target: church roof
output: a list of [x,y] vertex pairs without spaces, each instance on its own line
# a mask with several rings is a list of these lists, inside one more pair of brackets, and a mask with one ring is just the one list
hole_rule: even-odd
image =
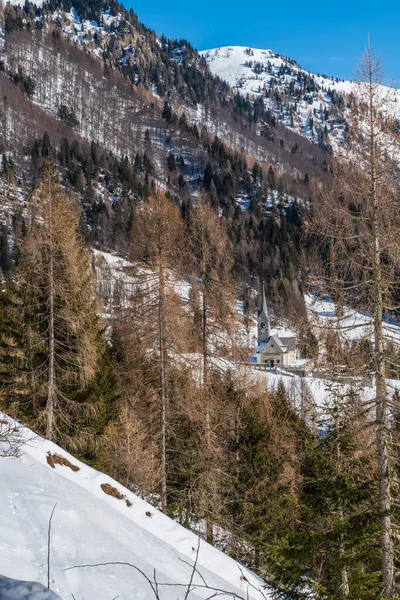
[[289,351],[295,348],[295,337],[286,337],[274,336],[275,338],[278,337],[279,341],[280,339],[281,346],[284,346],[288,349],[285,351]]
[[262,353],[270,342],[274,342],[277,346],[277,350],[283,353],[286,353],[290,351],[295,350],[296,346],[296,340],[295,336],[292,332],[286,331],[281,331],[283,333],[275,332],[268,338],[267,342],[259,344],[257,348],[257,353]]

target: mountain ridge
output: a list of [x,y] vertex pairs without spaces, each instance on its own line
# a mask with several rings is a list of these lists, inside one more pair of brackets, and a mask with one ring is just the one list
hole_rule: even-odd
[[[305,70],[294,60],[268,49],[262,49],[240,46],[225,46],[199,52],[207,62],[213,74],[225,80],[234,89],[243,95],[253,97],[255,102],[261,99],[265,108],[273,113],[278,123],[296,132],[319,145],[336,151],[341,149],[347,127],[348,108],[357,92],[356,82]],[[400,117],[400,90],[395,88],[394,93],[397,104],[397,117]]]

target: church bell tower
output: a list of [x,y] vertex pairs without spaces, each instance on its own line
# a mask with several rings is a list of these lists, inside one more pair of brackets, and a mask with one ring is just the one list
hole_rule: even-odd
[[270,322],[269,318],[268,309],[265,296],[265,287],[263,283],[262,290],[262,301],[261,306],[258,312],[258,344],[266,343],[270,336]]

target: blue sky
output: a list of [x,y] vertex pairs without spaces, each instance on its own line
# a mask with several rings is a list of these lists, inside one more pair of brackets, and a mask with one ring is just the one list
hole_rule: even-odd
[[234,0],[123,0],[124,5],[134,10],[144,24],[167,37],[186,38],[199,50],[228,45],[239,45],[270,49],[297,60],[304,69],[348,79],[353,77],[357,63],[367,43],[367,34],[370,33],[372,46],[378,51],[382,59],[387,77],[400,88],[400,3],[384,0],[374,2],[355,0],[328,2],[323,0],[311,2],[286,0],[280,1],[254,0],[250,2]]

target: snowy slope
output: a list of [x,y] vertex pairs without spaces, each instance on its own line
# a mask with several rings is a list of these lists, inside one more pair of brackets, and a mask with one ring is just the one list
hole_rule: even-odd
[[[305,301],[311,323],[317,336],[322,332],[331,331],[337,332],[343,341],[351,342],[357,340],[367,339],[373,342],[374,340],[373,329],[373,315],[370,313],[357,311],[344,306],[342,317],[338,318],[336,311],[336,304],[327,298],[319,298],[306,294]],[[383,336],[386,341],[391,341],[397,345],[400,345],[400,325],[393,320],[383,320]]]
[[342,81],[337,78],[310,74],[300,68],[296,62],[268,50],[249,48],[238,46],[229,46],[201,52],[213,74],[225,80],[245,96],[249,94],[254,97],[263,97],[265,106],[270,109],[279,123],[296,131],[314,142],[321,142],[326,126],[328,134],[334,139],[326,141],[333,142],[342,135],[341,122],[343,115],[332,102],[331,93],[345,94],[350,92],[353,84],[349,81]]
[[[296,62],[272,51],[238,46],[228,46],[201,52],[213,74],[223,79],[245,96],[262,97],[265,105],[272,113],[279,123],[299,133],[311,141],[336,149],[340,144],[346,123],[346,104],[339,98],[355,90],[353,82],[318,74],[316,75],[303,70]],[[397,90],[397,114],[400,115],[400,90]]]
[[[28,429],[20,429],[25,439],[20,458],[0,458],[0,538],[1,574],[8,577],[47,584],[47,537],[49,518],[53,508],[57,504],[52,522],[51,565],[51,588],[64,599],[73,597],[86,600],[111,600],[117,596],[120,600],[149,599],[155,597],[145,576],[151,581],[156,576],[161,600],[177,600],[185,596],[198,546],[198,537],[177,524],[110,478],[84,465],[54,444],[33,435]],[[257,577],[217,550],[202,541],[200,545],[197,566],[199,573],[194,576],[194,583],[198,586],[189,593],[189,600],[209,597],[212,592],[204,587],[204,580],[208,586],[233,593],[242,598],[269,598],[269,593],[258,591],[262,583]],[[48,453],[55,453],[67,459],[77,470],[58,464],[53,469],[47,462]],[[106,562],[127,562],[141,570],[143,574],[131,567],[124,565],[97,566],[92,568],[66,570],[75,565],[91,565]],[[106,494],[100,486],[108,483],[124,497],[119,499]]]
[[[271,50],[248,48],[240,46],[230,46],[200,52],[206,59],[212,72],[228,82],[232,87],[236,87],[244,94],[249,93],[259,95],[265,84],[269,84],[272,78],[280,77],[282,81],[288,83],[292,80],[296,80],[297,73],[304,72],[293,60],[277,54]],[[316,81],[321,87],[347,93],[351,92],[352,82],[339,80],[337,78],[313,75]],[[255,67],[257,63],[266,67],[270,64],[272,68],[257,74]],[[293,72],[279,75],[279,69],[286,68]]]
[[[7,2],[9,2],[15,6],[19,6],[23,7],[25,3],[25,0],[7,0]],[[31,0],[32,4],[33,4],[39,7],[42,7],[45,1],[46,0]]]

